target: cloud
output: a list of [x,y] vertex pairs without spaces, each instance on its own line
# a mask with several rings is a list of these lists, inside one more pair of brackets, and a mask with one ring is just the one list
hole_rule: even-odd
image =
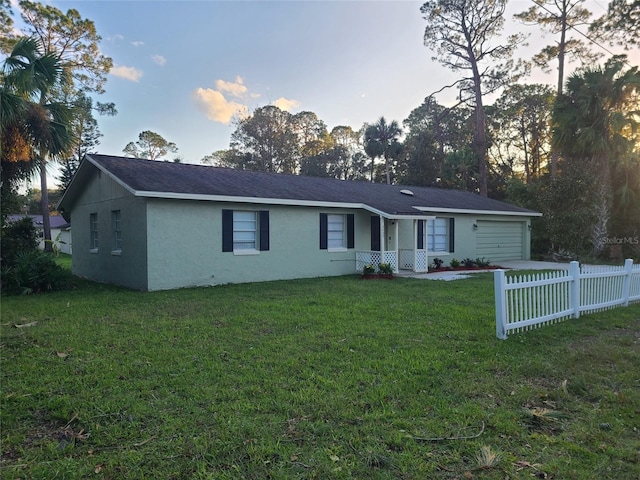
[[124,40],[124,36],[120,34],[116,34],[114,35],[106,38],[109,40],[112,41],[120,41]]
[[160,66],[164,66],[166,63],[166,58],[161,55],[152,55],[152,57],[151,57],[154,62],[155,63]]
[[136,82],[143,76],[143,71],[139,70],[134,67],[120,66],[115,66],[111,68],[110,73],[117,77]]
[[289,111],[300,106],[301,105],[299,101],[292,99],[287,99],[283,97],[280,97],[271,104],[285,111]]
[[220,79],[216,81],[216,87],[219,91],[228,93],[235,97],[242,97],[246,95],[247,91],[247,87],[244,85],[243,80],[240,76],[237,76],[235,82],[227,82]]
[[228,101],[220,91],[207,88],[197,88],[193,93],[194,98],[199,109],[203,111],[210,120],[226,124],[230,122],[235,115],[246,115],[248,109],[245,105],[232,101]]
[[137,40],[136,41],[132,41],[131,44],[132,45],[136,47],[143,46],[145,42]]

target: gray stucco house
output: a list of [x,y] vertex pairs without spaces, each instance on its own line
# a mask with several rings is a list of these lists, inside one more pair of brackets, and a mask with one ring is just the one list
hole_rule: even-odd
[[87,278],[143,290],[157,290],[196,286],[350,274],[360,272],[365,264],[390,263],[395,271],[426,272],[434,257],[445,260],[484,257],[496,263],[504,259],[530,259],[530,220],[539,213],[466,192],[433,188],[411,187],[249,171],[92,154],[85,157],[58,207],[73,224],[73,273]]

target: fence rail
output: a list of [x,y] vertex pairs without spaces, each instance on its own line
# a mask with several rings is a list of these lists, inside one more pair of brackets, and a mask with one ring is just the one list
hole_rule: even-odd
[[499,339],[506,339],[509,332],[525,330],[545,324],[555,323],[572,317],[579,318],[580,314],[603,310],[621,306],[626,306],[630,303],[640,301],[640,265],[634,265],[632,259],[626,259],[624,266],[579,266],[578,262],[571,262],[568,271],[557,271],[507,277],[503,269],[494,272],[494,281],[496,316],[496,333]]

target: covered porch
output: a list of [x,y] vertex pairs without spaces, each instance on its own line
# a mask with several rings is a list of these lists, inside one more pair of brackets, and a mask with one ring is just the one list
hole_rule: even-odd
[[377,269],[379,264],[386,263],[390,265],[395,273],[400,273],[401,270],[419,273],[427,272],[429,262],[427,250],[427,239],[426,232],[427,222],[434,219],[434,216],[416,215],[400,215],[387,217],[383,215],[371,215],[371,235],[370,250],[356,250],[356,272],[361,273],[366,265],[371,265]]

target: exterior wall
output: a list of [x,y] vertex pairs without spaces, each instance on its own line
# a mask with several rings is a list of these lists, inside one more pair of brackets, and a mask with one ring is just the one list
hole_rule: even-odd
[[411,250],[415,249],[416,242],[414,238],[414,220],[403,219],[398,221],[398,225],[399,231],[398,235],[399,239],[398,241],[400,249]]
[[[371,250],[370,211],[359,210],[164,199],[135,197],[104,174],[100,175],[97,169],[91,166],[93,174],[88,176],[87,184],[74,203],[70,214],[73,227],[73,247],[72,266],[74,274],[97,281],[120,284],[134,289],[153,290],[310,277],[355,274],[355,252]],[[222,209],[269,211],[269,250],[242,254],[222,251]],[[494,215],[477,215],[455,214],[455,251],[429,253],[429,261],[436,257],[443,259],[446,265],[452,259],[477,258],[477,230],[473,227],[479,221],[519,222],[523,229],[523,259],[530,259],[530,243],[529,218]],[[354,248],[335,251],[320,249],[320,213],[354,214]],[[387,221],[385,225],[385,249],[414,249],[413,220]],[[112,210],[121,210],[122,250],[113,251]],[[90,216],[93,212],[98,214],[99,249],[93,251],[90,247]],[[451,214],[429,213],[437,217],[450,218]]]
[[445,257],[439,253],[430,254],[430,258],[436,257],[441,258],[445,261],[445,265],[448,265],[453,258],[461,261],[467,258],[475,259],[477,257],[476,252],[476,232],[473,225],[477,223],[477,217],[469,215],[455,215],[454,251]]
[[71,228],[61,230],[60,237],[58,245],[60,252],[71,255],[73,250],[72,245],[72,239]]
[[[99,175],[96,168],[95,173],[91,176],[88,184],[73,206],[71,213],[71,222],[73,226],[73,243],[72,270],[74,274],[101,282],[120,284],[135,289],[147,289],[146,260],[146,200],[132,195],[106,175]],[[120,252],[113,251],[113,238],[111,214],[112,210],[121,210],[122,247]],[[98,213],[98,251],[92,251],[90,247],[90,213]]]
[[[438,218],[455,218],[454,239],[454,252],[428,252],[429,262],[436,258],[443,259],[445,267],[453,259],[462,260],[468,258],[475,259],[482,256],[493,262],[498,263],[501,258],[505,259],[509,255],[501,251],[500,242],[500,233],[499,224],[495,231],[497,240],[493,255],[481,254],[478,249],[478,230],[473,227],[479,223],[485,221],[515,224],[521,227],[523,233],[522,256],[516,259],[530,260],[530,247],[531,237],[529,228],[530,218],[524,217],[493,215],[452,214],[444,213],[432,213]],[[399,245],[401,249],[414,249],[413,225],[411,220],[400,220],[399,225]]]
[[[149,290],[158,290],[194,286],[199,286],[324,276],[342,275],[355,273],[355,250],[370,249],[370,233],[369,212],[343,209],[327,209],[306,207],[220,203],[162,199],[149,199],[147,211],[148,249],[147,253]],[[269,210],[270,250],[241,255],[222,251],[222,209],[239,210]],[[319,213],[355,214],[354,230],[355,248],[342,251],[320,250],[319,245],[320,228]]]

